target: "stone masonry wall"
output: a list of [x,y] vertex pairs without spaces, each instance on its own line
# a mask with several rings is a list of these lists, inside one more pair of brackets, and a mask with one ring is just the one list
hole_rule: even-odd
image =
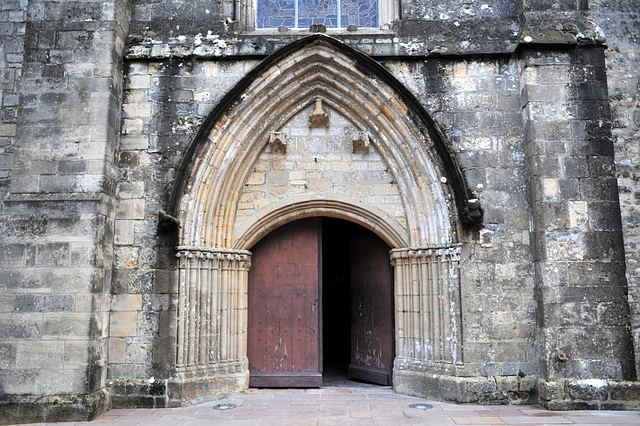
[[[517,61],[507,60],[471,61],[433,60],[385,64],[417,96],[434,116],[458,151],[470,185],[478,190],[485,206],[485,228],[476,235],[468,234],[462,275],[463,309],[465,317],[465,375],[516,375],[520,372],[536,377],[540,372],[535,343],[535,310],[528,243],[529,239],[524,161],[519,108],[519,70]],[[141,63],[137,61],[131,63],[126,81],[120,165],[122,180],[119,185],[119,215],[116,221],[116,257],[110,345],[110,381],[123,384],[128,379],[166,378],[171,361],[169,348],[174,338],[171,322],[175,315],[175,284],[171,280],[171,250],[155,258],[153,240],[157,224],[157,211],[163,209],[168,196],[168,188],[182,153],[200,122],[217,101],[255,62],[192,60]],[[264,182],[271,197],[278,191],[277,181],[268,180],[264,170],[256,170],[255,183]],[[124,400],[133,401],[137,387],[132,383],[128,392],[123,385],[117,388]],[[345,189],[345,194],[360,197],[356,187]],[[114,332],[113,320],[127,326]],[[162,403],[149,398],[145,405]]]
[[176,258],[174,248],[178,242],[170,234],[158,229],[158,211],[166,209],[173,180],[183,154],[205,117],[228,90],[255,65],[256,61],[166,61],[134,62],[127,63],[123,99],[122,131],[118,165],[120,180],[116,188],[117,202],[111,312],[110,316],[111,328],[109,342],[109,378],[112,388],[114,406],[165,406],[168,402],[166,383],[175,362],[177,284],[175,280]]
[[114,156],[118,146],[122,76],[121,60],[129,16],[126,1],[48,2],[33,0],[28,4],[21,78],[17,86],[18,101],[11,183],[2,213],[0,283],[3,299],[0,327],[3,347],[0,377],[2,422],[38,422],[62,419],[76,420],[92,418],[109,406],[106,382],[108,315],[110,305],[115,173]]
[[304,195],[315,197],[343,197],[351,203],[382,211],[406,229],[405,209],[394,177],[373,142],[366,152],[353,152],[356,125],[325,104],[323,111],[328,114],[328,127],[309,128],[309,117],[316,106],[311,105],[292,117],[282,128],[275,130],[286,135],[286,156],[274,151],[267,145],[254,165],[254,170],[249,176],[240,197],[234,229],[255,221],[261,209],[271,204],[282,205],[290,201],[292,197]]
[[0,211],[10,182],[13,159],[13,144],[15,136],[19,97],[18,85],[22,71],[25,32],[27,15],[27,0],[7,1],[2,2],[0,9],[0,104],[2,112],[0,116]]
[[[608,41],[608,48],[605,53],[607,64],[607,76],[609,99],[611,107],[616,166],[625,245],[626,275],[628,283],[634,342],[636,354],[640,353],[640,227],[640,194],[638,187],[640,176],[640,82],[637,70],[640,64],[640,9],[637,1],[622,0],[610,2],[595,1],[590,4],[591,15],[603,31]],[[640,364],[636,355],[636,372],[640,375]]]
[[539,356],[535,344],[536,310],[533,300],[533,282],[529,254],[529,208],[527,203],[526,174],[521,119],[519,112],[520,68],[516,60],[432,60],[384,63],[401,82],[411,90],[442,128],[454,148],[464,170],[470,187],[477,191],[485,209],[484,226],[477,234],[466,234],[461,264],[465,374],[476,375],[516,375],[520,372],[534,376],[540,374]]
[[[171,388],[176,342],[176,231],[163,219],[177,170],[203,121],[226,94],[267,55],[308,33],[240,33],[232,1],[203,0],[187,3],[171,0],[3,1],[0,14],[0,324],[0,423],[85,419],[109,407],[161,407],[184,402]],[[636,222],[640,203],[637,191],[640,111],[637,69],[640,51],[634,36],[640,27],[636,0],[592,1],[590,16],[609,39],[605,74],[599,29],[586,24],[586,1],[562,0],[551,6],[530,0],[433,3],[403,0],[397,27],[372,34],[335,32],[347,45],[373,56],[412,92],[437,123],[484,208],[483,228],[460,231],[463,361],[452,376],[426,377],[415,386],[419,394],[468,401],[523,402],[534,392],[547,407],[629,407],[624,401],[637,400],[637,385],[626,387],[624,380],[635,380],[640,369],[629,334],[635,338],[635,353],[640,349],[640,289]],[[292,164],[284,194],[278,172],[256,169],[244,194],[238,221],[249,221],[262,196],[287,198],[304,179],[309,186],[336,184],[316,177],[314,167],[331,167],[331,173],[342,178],[363,164],[357,161],[342,165],[319,161],[319,165]],[[402,219],[401,205],[395,193],[386,193],[383,208]],[[345,186],[344,195],[358,200],[361,195],[357,184]],[[613,160],[614,147],[621,206],[620,210]],[[304,125],[293,121],[286,130],[293,133]]]
[[538,51],[527,51],[523,56],[522,101],[527,143],[527,162],[530,172],[529,191],[532,208],[532,254],[536,269],[536,300],[539,308],[540,342],[543,356],[545,377],[549,380],[568,378],[607,378],[621,380],[634,380],[633,353],[629,336],[629,316],[626,296],[620,219],[614,168],[607,93],[604,79],[593,78],[604,73],[604,57],[601,49],[582,48],[566,53]]

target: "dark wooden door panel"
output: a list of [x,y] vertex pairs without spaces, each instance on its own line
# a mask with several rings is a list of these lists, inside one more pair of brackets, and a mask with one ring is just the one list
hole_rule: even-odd
[[253,248],[252,266],[249,275],[249,301],[248,350],[250,373],[250,387],[312,387],[321,385],[321,349],[319,337],[320,285],[319,253],[321,224],[320,219],[306,219],[287,224],[269,234]]
[[394,339],[392,270],[389,261],[389,247],[376,235],[360,227],[354,227],[351,236],[350,250],[351,254],[351,299],[352,303],[351,320],[351,361],[348,371],[349,377],[370,382],[387,385],[391,383],[391,376],[394,355],[393,344]]

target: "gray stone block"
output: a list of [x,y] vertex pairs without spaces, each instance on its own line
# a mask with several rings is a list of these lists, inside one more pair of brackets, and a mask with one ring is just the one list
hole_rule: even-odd
[[17,294],[15,297],[15,309],[21,312],[66,312],[74,310],[75,302],[75,295],[69,294]]

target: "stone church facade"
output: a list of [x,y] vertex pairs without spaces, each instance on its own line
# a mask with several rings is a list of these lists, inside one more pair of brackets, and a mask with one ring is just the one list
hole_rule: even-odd
[[262,1],[93,0],[85,1],[5,0],[0,7],[1,116],[0,128],[0,424],[89,419],[111,407],[175,407],[255,386],[320,386],[329,361],[345,352],[350,375],[393,385],[396,392],[461,402],[538,403],[550,409],[640,409],[640,320],[638,264],[640,82],[639,5],[633,0],[607,2],[513,0],[364,2],[376,12],[375,24],[304,25],[304,19],[266,29]]

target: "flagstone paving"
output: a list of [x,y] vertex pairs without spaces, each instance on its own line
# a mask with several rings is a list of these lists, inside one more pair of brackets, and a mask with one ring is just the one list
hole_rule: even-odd
[[[62,423],[51,423],[50,425],[79,425],[100,424],[142,426],[147,425],[197,426],[202,425],[275,425],[279,426],[364,425],[517,425],[521,426],[546,425],[640,425],[640,412],[616,411],[549,411],[536,406],[521,406],[458,404],[427,400],[394,393],[390,387],[325,387],[318,389],[251,389],[247,392],[224,395],[214,401],[182,408],[144,409],[112,409],[90,422]],[[409,405],[418,403],[432,405],[430,409],[412,409]],[[216,407],[233,404],[234,408],[219,411]]]

